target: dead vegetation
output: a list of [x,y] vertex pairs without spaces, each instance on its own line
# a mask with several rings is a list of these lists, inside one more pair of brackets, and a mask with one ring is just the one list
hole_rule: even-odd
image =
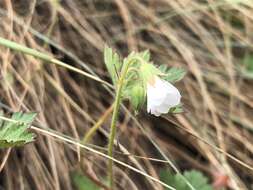
[[[102,1],[96,0],[74,1],[66,0],[5,0],[0,2],[0,36],[52,55],[68,64],[97,75],[106,81],[110,81],[104,66],[102,53],[105,43],[114,48],[123,56],[134,50],[150,49],[154,62],[187,69],[188,73],[184,80],[176,85],[182,91],[185,113],[173,116],[166,116],[157,119],[140,112],[137,119],[122,109],[121,120],[118,124],[118,139],[122,146],[117,148],[117,158],[139,169],[144,170],[153,177],[159,178],[159,168],[172,167],[168,164],[154,161],[147,158],[168,159],[174,163],[179,170],[195,168],[204,172],[211,177],[215,173],[227,175],[230,180],[229,189],[252,189],[253,177],[253,144],[252,140],[253,120],[253,110],[252,80],[245,77],[240,71],[244,56],[252,54],[253,34],[253,5],[251,1],[235,1],[159,0],[108,0]],[[100,83],[67,70],[41,61],[0,46],[0,67],[1,71],[0,90],[0,108],[6,113],[17,111],[38,111],[37,124],[77,139],[82,139],[85,133],[105,112],[110,106],[113,100],[112,96]],[[70,173],[74,170],[82,170],[96,182],[105,174],[105,159],[74,146],[70,146],[51,137],[41,134],[37,134],[36,142],[17,149],[1,150],[0,187],[7,190],[20,189],[74,189],[71,183]],[[121,189],[162,189],[161,186],[123,167],[118,166],[116,182]],[[103,126],[104,132],[100,130],[91,143],[105,147],[109,120]],[[145,158],[123,155],[122,153],[141,156]]]

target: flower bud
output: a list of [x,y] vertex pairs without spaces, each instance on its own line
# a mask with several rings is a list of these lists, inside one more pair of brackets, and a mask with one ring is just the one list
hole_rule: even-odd
[[145,100],[145,91],[143,87],[144,86],[139,85],[135,85],[131,90],[130,100],[132,105],[136,111],[139,110],[140,107],[144,104]]
[[153,77],[159,75],[163,74],[157,67],[150,63],[143,63],[140,68],[140,75],[142,79],[142,80],[144,83],[145,84],[153,78],[155,78]]

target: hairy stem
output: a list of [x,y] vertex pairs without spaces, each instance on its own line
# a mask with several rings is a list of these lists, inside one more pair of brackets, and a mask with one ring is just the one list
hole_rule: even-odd
[[[122,89],[124,82],[125,77],[127,73],[129,66],[132,62],[133,61],[130,61],[124,65],[122,69],[121,75],[117,85],[116,94],[114,105],[114,107],[111,124],[110,129],[110,134],[108,148],[108,155],[109,157],[113,157],[113,149],[114,141],[116,133],[116,123],[118,119],[118,115],[121,102]],[[110,159],[108,165],[108,170],[109,184],[111,189],[113,189],[113,161],[114,160]]]

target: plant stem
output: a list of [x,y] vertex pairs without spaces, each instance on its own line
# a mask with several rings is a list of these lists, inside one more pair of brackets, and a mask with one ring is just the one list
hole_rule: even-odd
[[0,45],[7,47],[11,49],[25,54],[34,56],[35,57],[45,61],[47,63],[51,63],[67,69],[80,74],[87,77],[106,85],[106,86],[111,87],[112,87],[112,85],[101,79],[93,75],[68,64],[56,59],[49,55],[31,48],[25,46],[1,37],[0,38]]
[[[113,149],[114,141],[116,133],[116,124],[118,117],[119,110],[121,102],[121,93],[125,77],[127,73],[129,65],[133,62],[131,61],[129,61],[123,66],[120,78],[117,85],[116,94],[114,105],[114,107],[111,124],[110,129],[110,134],[108,148],[108,155],[109,157],[113,157]],[[108,167],[108,171],[109,183],[111,189],[113,189],[113,160],[111,159],[109,159]]]
[[[122,90],[119,89],[121,88],[118,88],[116,96],[114,108],[112,119],[110,130],[109,144],[108,147],[108,156],[112,157],[113,155],[113,149],[114,141],[116,133],[116,124],[118,116],[119,109],[121,100],[120,93],[117,93]],[[110,159],[109,161],[108,168],[108,173],[110,184],[110,188],[113,189],[113,160]]]

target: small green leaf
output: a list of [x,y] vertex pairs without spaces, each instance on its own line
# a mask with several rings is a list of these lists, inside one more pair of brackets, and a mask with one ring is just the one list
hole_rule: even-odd
[[118,78],[118,74],[119,74],[121,69],[122,63],[120,59],[120,57],[117,53],[113,52],[113,50],[107,46],[105,46],[104,51],[104,61],[106,65],[108,71],[111,77],[113,84],[116,85]]
[[244,57],[243,62],[244,65],[248,71],[253,73],[253,53],[252,55],[248,55]]
[[0,119],[0,148],[4,148],[9,147],[24,145],[25,144],[33,141],[35,136],[34,134],[27,131],[27,130],[35,118],[37,114],[35,113],[25,113],[17,112],[12,115],[11,119],[14,122],[10,121],[3,121],[3,119]]
[[162,76],[163,79],[173,83],[181,80],[185,76],[186,72],[184,69],[180,68],[170,68],[170,69],[166,66],[164,65],[162,65],[159,67],[160,71],[161,71],[166,75]]
[[250,55],[245,55],[243,59],[242,60],[241,66],[240,64],[237,68],[242,77],[246,78],[247,79],[253,79],[253,54],[248,54]]
[[[206,177],[200,172],[195,170],[190,170],[192,171],[185,171],[183,175],[186,180],[197,190],[213,190],[213,188],[208,183],[208,181]],[[178,190],[193,190],[187,184],[180,174],[173,175],[170,171],[165,170],[162,170],[161,174],[160,172],[160,179],[165,183],[173,187]]]
[[208,180],[201,172],[194,170],[190,170],[192,171],[188,171],[184,172],[184,175],[187,180],[197,189],[206,190],[212,190],[212,187],[208,184]]
[[87,177],[78,172],[74,172],[71,176],[72,176],[72,180],[74,184],[77,189],[75,190],[101,190],[101,188],[99,187],[92,181]]
[[[162,170],[160,173],[160,180],[166,184],[172,186],[173,188],[176,182],[175,181],[175,176],[168,170]],[[167,188],[165,189],[167,190]]]

